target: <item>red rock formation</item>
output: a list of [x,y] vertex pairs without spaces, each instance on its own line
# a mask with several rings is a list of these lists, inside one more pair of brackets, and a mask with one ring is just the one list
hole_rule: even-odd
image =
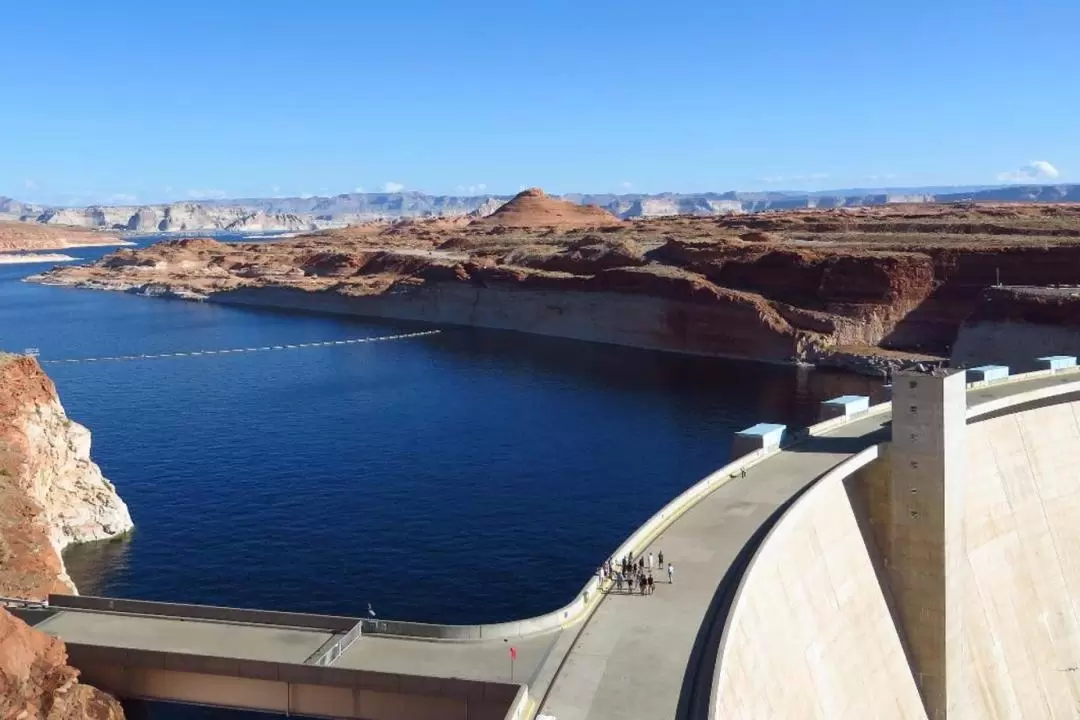
[[660,218],[624,223],[599,210],[561,202],[535,190],[522,193],[489,217],[469,223],[428,221],[341,229],[273,243],[183,246],[171,243],[131,253],[117,253],[94,267],[63,267],[39,279],[45,282],[259,304],[259,289],[271,305],[301,304],[310,309],[517,329],[678,351],[736,355],[760,359],[821,361],[837,351],[850,358],[876,353],[890,365],[908,352],[922,362],[928,353],[946,354],[984,289],[1000,279],[1007,283],[1080,283],[1080,206],[918,205],[767,213],[753,216]]
[[4,609],[0,609],[0,718],[15,720],[122,720],[123,712],[118,702],[110,696],[92,687],[78,683],[78,670],[68,665],[66,649],[62,641],[31,628]]
[[552,227],[561,229],[612,226],[621,226],[625,224],[609,212],[598,207],[578,204],[549,197],[539,188],[533,188],[520,193],[493,213],[485,217],[472,221],[471,226],[478,228],[525,228]]

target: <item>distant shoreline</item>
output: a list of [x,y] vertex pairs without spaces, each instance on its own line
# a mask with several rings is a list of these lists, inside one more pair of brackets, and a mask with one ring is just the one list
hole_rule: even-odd
[[125,246],[132,246],[138,244],[133,242],[117,238],[110,242],[80,243],[69,243],[60,248],[54,248],[57,249],[74,249],[88,247],[102,247]]
[[68,255],[56,253],[32,254],[27,254],[8,252],[0,252],[0,265],[21,264],[32,264],[48,262],[66,262],[79,260],[79,259]]

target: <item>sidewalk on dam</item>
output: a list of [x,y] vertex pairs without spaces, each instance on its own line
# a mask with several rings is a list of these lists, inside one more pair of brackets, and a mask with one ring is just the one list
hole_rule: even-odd
[[[889,416],[878,416],[851,423],[826,436],[812,439],[800,447],[774,455],[748,470],[746,476],[730,480],[676,521],[644,551],[662,552],[674,568],[674,584],[668,585],[666,572],[653,572],[658,582],[653,596],[608,594],[578,637],[539,712],[556,720],[613,719],[667,720],[676,717],[684,690],[684,680],[697,636],[722,579],[746,543],[766,519],[800,489],[858,450],[885,439],[879,432]],[[699,690],[707,694],[713,678],[710,670]]]

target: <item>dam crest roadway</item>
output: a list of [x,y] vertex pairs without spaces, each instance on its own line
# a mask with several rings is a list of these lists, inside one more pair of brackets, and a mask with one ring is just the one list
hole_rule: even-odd
[[[883,718],[1072,717],[1080,686],[1062,667],[1080,665],[1080,616],[1067,589],[1080,586],[1080,535],[1068,502],[1080,512],[1080,487],[1068,472],[1080,442],[1080,372],[1074,358],[1039,358],[1042,370],[1014,375],[995,365],[952,374],[896,374],[893,402],[870,407],[852,396],[822,404],[822,422],[794,435],[781,426],[755,426],[735,438],[744,454],[692,486],[655,514],[610,555],[614,559],[661,550],[676,565],[673,584],[659,571],[653,597],[616,593],[595,575],[569,604],[546,615],[499,624],[458,626],[73,596],[50,596],[47,606],[19,609],[21,617],[63,640],[85,680],[120,696],[324,717],[407,720],[430,718],[638,718],[879,717]],[[1024,601],[1013,617],[1001,608]]]

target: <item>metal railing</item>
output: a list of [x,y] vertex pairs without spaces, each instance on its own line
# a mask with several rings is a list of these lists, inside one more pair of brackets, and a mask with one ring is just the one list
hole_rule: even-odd
[[29,600],[22,598],[16,598],[0,596],[0,606],[5,607],[25,609],[48,609],[49,605],[48,601]]
[[362,636],[363,621],[359,621],[346,633],[333,641],[328,647],[319,650],[306,664],[325,667],[332,666],[337,659],[354,643]]

